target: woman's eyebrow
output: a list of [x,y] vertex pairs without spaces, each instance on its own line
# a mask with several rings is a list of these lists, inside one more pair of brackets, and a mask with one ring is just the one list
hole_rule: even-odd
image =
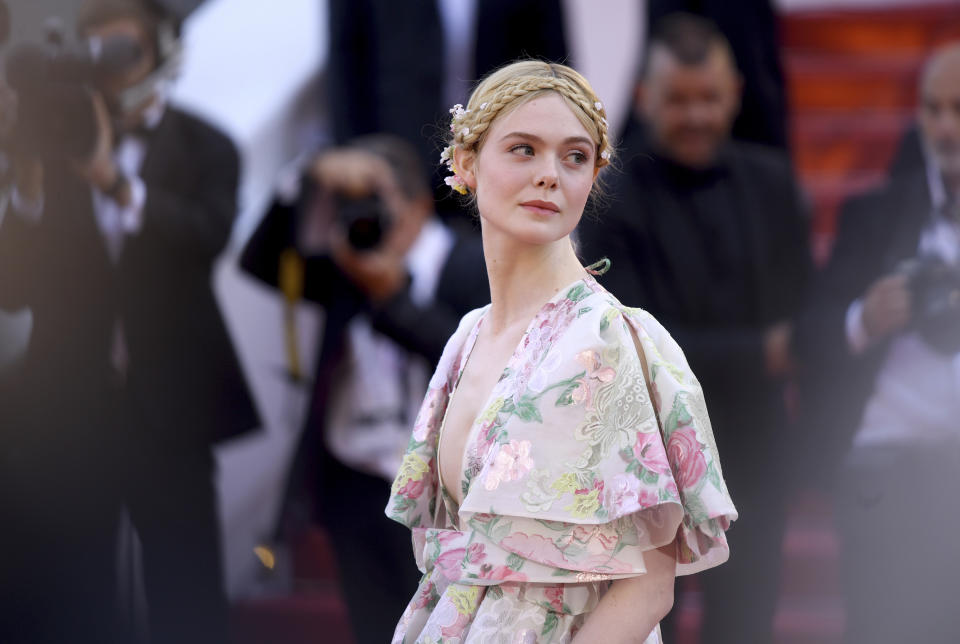
[[[543,139],[536,135],[530,133],[515,131],[516,132],[511,132],[501,137],[501,141],[511,138],[520,138],[529,140],[543,144]],[[574,136],[563,139],[562,143],[566,144],[573,143],[583,143],[590,146],[594,145],[593,141],[587,137],[579,136]]]

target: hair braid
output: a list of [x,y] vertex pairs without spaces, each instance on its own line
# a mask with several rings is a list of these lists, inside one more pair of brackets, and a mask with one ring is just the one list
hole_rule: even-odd
[[595,167],[601,168],[609,164],[611,153],[605,110],[585,78],[567,66],[534,61],[523,61],[506,66],[495,72],[482,81],[473,93],[466,109],[459,105],[450,110],[452,115],[448,145],[440,159],[449,165],[454,175],[446,180],[458,192],[466,193],[466,188],[452,164],[453,150],[457,148],[474,152],[478,151],[489,128],[500,115],[545,92],[552,91],[558,93],[567,103],[594,138],[596,145]]

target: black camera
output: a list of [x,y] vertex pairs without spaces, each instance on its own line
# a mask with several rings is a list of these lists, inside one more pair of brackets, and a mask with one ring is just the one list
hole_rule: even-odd
[[960,269],[935,258],[923,257],[904,264],[904,270],[908,277],[913,309],[913,326],[919,334],[929,346],[944,355],[953,355],[960,352]]
[[96,118],[90,92],[90,88],[98,88],[108,79],[123,72],[138,61],[142,53],[137,43],[123,38],[115,38],[103,42],[98,49],[65,49],[52,45],[23,44],[11,50],[5,62],[5,75],[10,86],[16,94],[16,115],[5,146],[14,153],[21,152],[42,158],[85,159],[92,153],[98,135]]
[[347,240],[351,247],[358,251],[368,251],[377,248],[382,242],[391,224],[391,217],[382,199],[376,194],[355,198],[340,194],[335,197],[336,221],[345,234]]
[[[147,53],[136,39],[120,35],[107,38],[76,41],[68,39],[59,19],[48,19],[46,40],[43,44],[21,43],[4,55],[4,74],[14,99],[3,101],[0,110],[10,124],[1,135],[0,150],[15,155],[20,153],[45,159],[86,159],[92,154],[99,132],[91,91],[104,91],[111,82],[122,78],[140,64]],[[141,0],[144,6],[157,14],[155,41],[158,67],[136,85],[123,91],[114,107],[121,113],[142,103],[165,80],[174,76],[180,61],[179,27],[184,19],[200,0]],[[5,2],[0,0],[0,18],[9,23]]]

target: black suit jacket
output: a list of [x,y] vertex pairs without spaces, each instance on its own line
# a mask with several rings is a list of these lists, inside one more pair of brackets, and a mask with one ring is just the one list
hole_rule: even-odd
[[[342,347],[343,333],[350,319],[361,312],[368,314],[375,329],[382,333],[410,352],[423,356],[432,364],[438,362],[446,342],[464,314],[489,302],[489,293],[481,241],[478,234],[455,231],[455,242],[443,266],[433,301],[426,307],[417,306],[412,300],[408,289],[403,289],[388,301],[374,307],[363,293],[334,263],[327,255],[305,256],[304,298],[325,307],[327,316],[318,370],[326,369]],[[244,248],[240,262],[241,268],[272,287],[278,286],[279,255],[286,249],[295,247],[296,207],[275,203]]]
[[[105,398],[101,390],[117,390],[109,359],[115,321],[121,318],[130,361],[125,391],[140,412],[144,427],[130,429],[205,443],[255,428],[259,422],[211,287],[212,264],[227,242],[235,214],[239,157],[230,140],[210,126],[178,110],[168,107],[159,125],[147,135],[147,151],[140,173],[147,190],[142,231],[126,238],[118,266],[111,263],[94,216],[89,186],[58,164],[48,164],[44,211],[39,224],[28,224],[10,213],[0,229],[0,261],[3,265],[2,304],[11,308],[28,305],[34,312],[34,329],[23,366],[8,375],[8,385],[24,395],[58,399]],[[33,400],[27,410],[35,414],[41,401]]]
[[[678,341],[703,386],[719,443],[734,446],[723,451],[728,460],[752,458],[774,443],[785,422],[783,382],[769,378],[764,369],[763,336],[769,325],[791,318],[799,311],[810,268],[806,221],[787,159],[776,150],[743,143],[732,142],[723,153],[717,167],[692,183],[676,184],[670,163],[656,157],[639,136],[624,144],[625,167],[611,179],[609,206],[594,217],[586,216],[578,230],[581,256],[586,263],[609,256],[613,266],[600,282],[626,304],[644,308],[654,315]],[[721,185],[732,198],[729,209],[717,204],[721,217],[716,218],[729,232],[715,237],[690,216],[687,204],[700,192]],[[735,301],[715,297],[716,265],[706,259],[711,256],[730,258],[723,270],[734,270],[744,276]],[[736,241],[730,248],[718,248],[726,239]]]
[[[326,84],[335,141],[342,144],[359,135],[381,132],[398,135],[416,145],[428,167],[436,166],[440,148],[438,140],[449,119],[443,95],[445,58],[442,28],[436,0],[410,0],[404,3],[385,0],[331,0],[329,17],[330,47]],[[522,57],[534,57],[562,63],[567,57],[561,0],[483,0],[476,3],[475,32],[475,50],[472,65],[474,80],[502,65]]]
[[[313,389],[305,424],[287,485],[286,501],[289,512],[291,502],[315,490],[337,485],[340,467],[330,467],[332,457],[324,448],[323,435],[330,392],[346,346],[346,330],[351,319],[362,311],[370,316],[374,328],[410,352],[424,356],[433,367],[439,360],[443,349],[464,314],[489,302],[489,291],[480,238],[477,234],[460,233],[444,264],[432,302],[423,308],[413,302],[407,289],[402,290],[388,301],[374,308],[361,291],[325,254],[306,257],[304,261],[304,297],[325,307],[326,317],[314,376]],[[275,203],[247,244],[241,256],[241,268],[272,287],[278,286],[280,254],[288,248],[296,248],[297,206]],[[327,502],[323,512],[329,520],[335,520],[336,511]]]
[[902,169],[883,187],[851,199],[844,206],[840,214],[836,239],[829,264],[817,275],[810,304],[799,325],[797,337],[798,349],[803,361],[803,386],[805,423],[813,441],[829,446],[826,473],[830,473],[858,427],[866,403],[873,390],[875,379],[889,349],[890,339],[877,343],[858,356],[851,355],[846,335],[846,313],[852,302],[863,296],[874,281],[897,270],[902,262],[916,256],[923,227],[929,222],[932,206],[925,169],[914,165],[912,170]]

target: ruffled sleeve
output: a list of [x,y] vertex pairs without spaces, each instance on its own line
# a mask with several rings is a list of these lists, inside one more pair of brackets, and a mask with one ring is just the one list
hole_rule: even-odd
[[425,572],[442,575],[450,582],[484,585],[523,581],[541,583],[578,582],[629,577],[645,573],[644,552],[675,542],[679,574],[689,574],[723,563],[729,555],[725,532],[737,515],[725,485],[701,388],[675,341],[647,312],[624,307],[597,284],[588,281],[548,305],[531,325],[514,357],[471,429],[467,442],[465,481],[469,488],[459,509],[459,531],[433,522],[436,499],[436,440],[466,336],[463,324],[446,352],[448,364],[431,385],[387,513],[411,527],[418,566]]
[[[460,521],[475,552],[472,565],[467,548],[459,570],[469,579],[485,578],[483,566],[505,565],[502,573],[540,582],[626,577],[644,573],[643,552],[676,542],[679,574],[689,574],[719,564],[729,557],[725,531],[737,515],[725,486],[701,388],[674,340],[649,314],[620,306],[609,294],[599,293],[579,303],[579,313],[564,329],[553,333],[539,354],[517,368],[513,383],[499,386],[509,393],[497,398],[478,439],[483,464],[460,508]],[[421,559],[427,564],[446,555],[447,548],[427,547],[431,535],[425,534]],[[641,361],[631,330],[635,333],[646,359]]]
[[388,517],[401,523],[412,529],[429,525],[436,511],[438,492],[438,483],[436,457],[437,443],[440,429],[455,380],[460,371],[464,345],[485,309],[477,309],[464,316],[453,336],[448,340],[428,387],[426,395],[416,418],[410,441],[391,489],[391,495],[385,511]]

